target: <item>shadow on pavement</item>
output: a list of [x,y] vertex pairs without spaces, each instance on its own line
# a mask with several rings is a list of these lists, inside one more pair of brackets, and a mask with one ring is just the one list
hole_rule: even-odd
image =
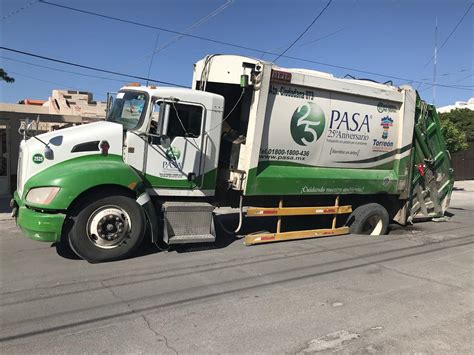
[[[216,235],[216,241],[213,243],[204,243],[172,245],[165,252],[188,253],[219,249],[225,248],[236,242],[242,242],[242,239],[245,235],[258,232],[275,232],[277,217],[255,218],[248,218],[244,217],[242,229],[236,235],[233,231],[237,228],[239,221],[239,216],[237,212],[232,214],[220,215],[216,217],[215,227]],[[287,217],[282,220],[282,231],[289,231],[321,228],[330,227],[333,216],[320,216],[313,218],[307,218],[307,216],[302,216],[298,217]],[[423,231],[423,224],[431,221],[431,218],[415,220],[413,225],[402,226],[397,224],[389,224],[388,234],[395,235],[411,234]],[[142,244],[128,259],[131,259],[162,252],[158,247],[149,242],[150,236],[146,235]],[[58,255],[67,259],[76,260],[81,260],[70,248],[65,242],[53,244],[57,249]],[[338,220],[338,227],[345,224],[345,219],[342,215]],[[446,215],[451,218],[455,214],[447,212]]]
[[[237,212],[232,214],[220,215],[216,217],[215,228],[217,237],[215,243],[188,244],[176,246],[173,246],[169,249],[178,253],[185,253],[224,248],[235,242],[242,242],[243,237],[248,234],[256,233],[276,232],[277,217],[253,218],[247,218],[244,216],[242,228],[237,234],[233,232],[237,227],[239,222],[239,216]],[[296,216],[292,217],[284,217],[282,220],[281,232],[290,231],[323,228],[330,228],[332,220],[332,216],[319,216],[312,218],[308,218],[308,216]],[[338,226],[342,226],[345,222],[345,217],[339,217],[338,222]]]

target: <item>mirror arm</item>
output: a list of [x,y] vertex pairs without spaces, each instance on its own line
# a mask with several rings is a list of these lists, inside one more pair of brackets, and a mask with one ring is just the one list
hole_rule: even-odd
[[36,136],[33,136],[33,138],[34,138],[41,142],[44,146],[49,148],[49,143],[46,143],[40,139]]

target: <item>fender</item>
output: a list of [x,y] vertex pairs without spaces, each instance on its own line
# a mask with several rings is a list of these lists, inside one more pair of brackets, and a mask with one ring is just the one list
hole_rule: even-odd
[[50,167],[31,177],[25,184],[22,200],[26,202],[26,198],[27,194],[31,188],[46,186],[56,186],[61,188],[51,203],[47,205],[33,204],[27,203],[32,207],[49,210],[67,210],[71,203],[83,192],[93,187],[108,184],[119,185],[128,188],[139,196],[139,191],[142,187],[142,179],[138,172],[128,165],[124,163],[121,156],[117,155],[110,155],[92,154],[64,161]]

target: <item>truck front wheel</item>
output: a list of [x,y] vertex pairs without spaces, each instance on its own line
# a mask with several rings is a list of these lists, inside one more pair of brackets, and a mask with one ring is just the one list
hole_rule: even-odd
[[142,208],[138,205],[134,199],[124,196],[111,196],[94,200],[93,198],[87,199],[79,206],[77,216],[73,218],[73,224],[70,230],[68,237],[71,248],[78,256],[90,262],[100,262],[116,260],[123,258],[131,254],[140,244],[143,239],[145,231],[145,216]]
[[377,235],[383,235],[387,233],[389,221],[389,216],[387,210],[382,205],[375,203],[370,203],[368,204],[357,207],[348,218],[347,225],[349,225],[350,233],[354,234]]

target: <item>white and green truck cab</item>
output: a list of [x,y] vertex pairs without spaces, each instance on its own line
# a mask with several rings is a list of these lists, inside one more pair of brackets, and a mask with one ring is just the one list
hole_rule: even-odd
[[131,85],[123,87],[110,102],[106,120],[29,137],[27,131],[21,144],[18,168],[18,185],[12,201],[13,213],[25,234],[35,240],[69,244],[76,254],[89,261],[98,262],[122,258],[133,252],[146,236],[161,249],[171,244],[215,241],[214,219],[216,208],[230,206],[245,211],[245,206],[274,206],[284,197],[286,206],[309,206],[326,203],[336,196],[354,208],[346,223],[354,233],[383,234],[391,220],[405,225],[417,216],[442,217],[449,204],[453,181],[450,159],[440,132],[440,124],[434,107],[423,102],[411,87],[400,87],[364,80],[336,78],[329,74],[310,70],[281,68],[272,63],[246,57],[230,55],[209,55],[195,64],[192,89]]

